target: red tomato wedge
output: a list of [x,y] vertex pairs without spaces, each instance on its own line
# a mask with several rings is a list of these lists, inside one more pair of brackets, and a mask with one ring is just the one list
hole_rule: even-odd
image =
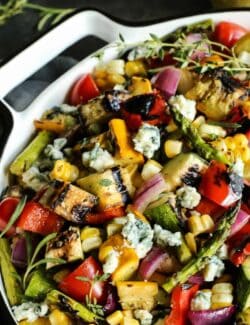
[[100,95],[100,92],[94,80],[90,74],[86,74],[77,81],[73,86],[69,94],[69,102],[70,104],[75,106],[80,104],[84,104],[88,102],[89,100],[94,98]]
[[[7,197],[0,202],[0,229],[1,231],[4,230],[9,220],[16,208],[20,200],[19,198],[13,197]],[[16,231],[14,226],[12,226],[6,234],[8,235],[6,236],[11,236],[15,234]]]
[[[95,277],[103,274],[102,268],[92,256],[90,256],[79,266],[75,270],[69,274],[61,281],[59,285],[59,289],[71,297],[79,301],[83,302],[86,296],[91,294],[90,298],[95,299],[99,302],[105,300],[106,288],[106,282],[102,281],[95,281]],[[84,281],[77,278],[80,277],[89,278],[89,281]]]
[[61,228],[64,222],[63,219],[53,212],[48,209],[44,207],[39,203],[32,201],[27,202],[18,220],[17,227],[26,231],[37,233],[42,235],[46,235],[54,232],[58,232]]
[[221,23],[217,24],[215,29],[214,36],[216,42],[220,43],[230,48],[243,36],[248,32],[248,30],[241,26],[237,24],[229,22],[219,22]]

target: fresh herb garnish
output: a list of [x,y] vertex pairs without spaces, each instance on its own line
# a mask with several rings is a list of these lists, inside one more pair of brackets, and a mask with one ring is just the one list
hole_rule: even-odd
[[236,129],[241,127],[241,125],[237,123],[226,122],[218,121],[212,121],[208,120],[207,123],[211,125],[220,126],[224,128],[227,128]]
[[29,262],[26,270],[23,277],[23,282],[22,280],[24,291],[27,286],[27,283],[32,271],[39,266],[45,264],[49,263],[62,264],[66,263],[65,260],[58,258],[46,258],[39,260],[36,263],[36,259],[42,248],[50,241],[54,239],[57,235],[57,233],[53,233],[48,235],[40,241],[35,250]]
[[111,185],[112,183],[113,182],[109,179],[101,179],[99,183],[100,185],[106,187]]
[[20,201],[17,206],[15,210],[11,216],[6,226],[2,232],[0,234],[0,238],[2,238],[14,224],[17,220],[22,212],[24,207],[26,203],[27,198],[25,195]]

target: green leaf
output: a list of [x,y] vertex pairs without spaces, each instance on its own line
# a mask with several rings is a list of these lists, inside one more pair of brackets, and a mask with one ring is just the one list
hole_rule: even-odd
[[54,25],[61,21],[62,19],[71,13],[75,11],[74,9],[69,9],[67,10],[63,10],[60,14],[56,15],[51,24]]
[[52,13],[48,13],[46,14],[42,14],[42,18],[39,21],[37,27],[38,31],[41,31],[52,17],[53,17],[53,14]]
[[17,220],[22,212],[24,207],[26,203],[27,198],[25,195],[20,201],[17,206],[15,210],[10,218],[8,223],[5,228],[0,234],[0,238],[2,238],[8,231],[13,225]]
[[58,258],[46,258],[42,259],[32,265],[29,269],[29,273],[34,269],[41,265],[49,263],[55,264],[59,265],[67,263],[66,262],[65,260]]
[[26,246],[27,254],[28,266],[30,263],[32,255],[33,247],[32,241],[31,234],[27,232],[24,232],[24,236],[26,241]]
[[237,123],[226,122],[218,121],[208,121],[207,123],[211,125],[220,126],[224,128],[229,128],[236,129],[241,127],[241,125]]
[[32,257],[31,260],[30,264],[33,264],[41,249],[50,241],[54,239],[57,235],[57,233],[52,233],[48,235],[40,241],[36,248]]
[[99,183],[100,185],[106,187],[111,185],[112,183],[113,182],[109,179],[101,179]]

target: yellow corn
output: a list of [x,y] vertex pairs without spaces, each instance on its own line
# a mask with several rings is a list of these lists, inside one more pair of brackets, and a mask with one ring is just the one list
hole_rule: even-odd
[[241,152],[241,156],[240,154],[242,160],[244,161],[242,162],[247,162],[250,158],[250,148],[248,147],[244,147],[246,148],[242,148]]
[[193,126],[198,129],[199,129],[200,126],[206,122],[205,117],[201,115],[202,116],[197,117],[192,123],[192,127]]
[[185,237],[185,242],[186,240],[187,245],[192,253],[195,254],[197,253],[197,246],[194,234],[190,232],[189,232],[187,233],[186,233],[184,237]]
[[165,153],[168,158],[172,158],[180,153],[181,153],[183,145],[182,141],[174,140],[166,140],[164,144],[164,149]]
[[54,179],[65,182],[73,182],[78,178],[79,174],[79,169],[75,166],[63,160],[56,160],[54,167],[50,174],[51,179]]
[[145,75],[146,73],[146,71],[144,63],[140,60],[136,60],[132,61],[128,61],[125,65],[125,72],[128,77],[131,77],[137,75]]
[[107,323],[111,325],[117,325],[121,324],[122,321],[124,317],[122,311],[117,310],[117,311],[113,313],[106,318]]
[[233,138],[235,145],[238,146],[243,147],[248,146],[248,141],[247,137],[243,134],[239,134],[241,133],[237,134],[233,137]]
[[140,324],[136,319],[132,318],[124,317],[121,323],[121,325],[140,325]]
[[32,322],[27,321],[29,320],[24,320],[18,323],[20,325],[51,325],[51,324],[48,318],[42,317],[44,318],[39,318],[36,320]]
[[245,101],[243,104],[243,108],[242,106],[244,114],[248,117],[249,120],[250,118],[250,101]]
[[196,215],[192,215],[188,220],[188,224],[191,234],[192,232],[195,236],[200,234],[202,233],[209,232],[213,229],[214,225],[214,223],[212,219],[209,215],[204,215],[200,216]]
[[148,79],[140,77],[132,77],[132,82],[130,87],[129,88],[130,92],[135,96],[135,95],[139,95],[147,93],[151,93],[152,91],[152,89],[150,81]]
[[173,119],[171,119],[166,128],[167,132],[171,133],[172,132],[176,131],[178,128]]
[[233,296],[232,291],[233,293],[233,287],[231,283],[216,283],[212,288],[212,296],[211,300],[212,304],[211,308],[213,309],[217,309],[227,307],[231,305],[232,305],[233,300]]
[[123,224],[116,223],[115,220],[114,222],[108,223],[106,227],[107,236],[110,237],[113,235],[121,232],[123,227]]
[[57,309],[54,309],[49,316],[49,320],[51,325],[73,325],[73,321],[63,312]]
[[88,252],[94,249],[96,249],[100,247],[102,243],[102,241],[101,232],[99,228],[91,227],[87,226],[83,228],[81,232],[81,236],[82,246],[83,252]]
[[113,85],[120,84],[126,83],[125,82],[126,80],[125,79],[122,75],[115,73],[116,74],[112,73],[114,74],[108,74],[107,77],[108,82]]

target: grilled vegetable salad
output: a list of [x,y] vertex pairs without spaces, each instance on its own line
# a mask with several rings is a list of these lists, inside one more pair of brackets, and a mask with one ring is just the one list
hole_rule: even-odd
[[150,39],[139,44],[126,44],[122,37],[117,44],[122,51],[118,59],[104,62],[100,51],[96,53],[99,63],[91,74],[85,74],[71,89],[65,104],[48,109],[40,119],[33,121],[37,133],[30,143],[10,165],[11,183],[2,196],[0,204],[0,261],[2,276],[8,298],[17,322],[23,325],[34,324],[73,324],[148,325],[152,324],[186,325],[250,324],[250,79],[250,31],[233,23],[221,22],[216,25],[208,20],[183,27],[162,38],[151,34]]

